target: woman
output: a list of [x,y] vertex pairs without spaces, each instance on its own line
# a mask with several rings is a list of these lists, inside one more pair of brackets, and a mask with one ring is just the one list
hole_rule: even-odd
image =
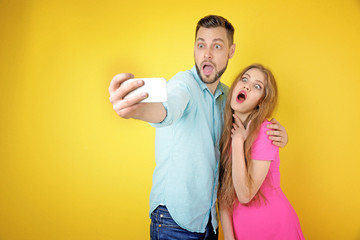
[[277,89],[274,77],[270,71],[259,64],[254,64],[244,69],[235,80],[230,89],[224,113],[224,131],[220,142],[221,154],[219,177],[219,189],[218,193],[220,216],[225,239],[284,239],[288,240],[297,239],[304,239],[298,218],[292,207],[280,188],[279,159],[278,147],[274,146],[266,135],[268,121],[265,119],[270,117],[276,105],[277,99]]

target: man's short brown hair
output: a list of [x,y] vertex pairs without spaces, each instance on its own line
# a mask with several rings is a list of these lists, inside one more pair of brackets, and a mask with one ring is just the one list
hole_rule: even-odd
[[227,32],[227,36],[229,41],[230,46],[231,45],[233,44],[234,28],[230,22],[226,19],[223,17],[215,15],[208,15],[199,20],[196,27],[196,37],[200,27],[209,28],[221,27],[225,28]]

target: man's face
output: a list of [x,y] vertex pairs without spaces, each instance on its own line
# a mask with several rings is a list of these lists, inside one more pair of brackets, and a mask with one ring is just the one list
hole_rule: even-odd
[[222,27],[210,28],[206,28],[200,27],[197,33],[194,49],[194,55],[196,67],[198,73],[202,81],[207,84],[211,84],[217,81],[225,71],[227,66],[228,60],[233,56],[235,49],[235,44],[229,46],[229,38],[228,40],[226,29]]

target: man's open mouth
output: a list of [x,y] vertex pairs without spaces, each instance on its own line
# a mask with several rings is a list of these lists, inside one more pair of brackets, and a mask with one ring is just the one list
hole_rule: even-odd
[[205,75],[211,75],[212,71],[213,73],[214,67],[212,64],[206,63],[204,65],[203,63],[202,69]]

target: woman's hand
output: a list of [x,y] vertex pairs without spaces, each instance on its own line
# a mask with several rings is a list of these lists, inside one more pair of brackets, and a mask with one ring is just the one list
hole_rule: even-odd
[[235,141],[233,140],[244,142],[246,139],[249,133],[249,128],[251,121],[248,122],[246,129],[245,129],[241,120],[237,115],[233,114],[234,122],[233,121],[233,126],[231,132],[232,141]]

